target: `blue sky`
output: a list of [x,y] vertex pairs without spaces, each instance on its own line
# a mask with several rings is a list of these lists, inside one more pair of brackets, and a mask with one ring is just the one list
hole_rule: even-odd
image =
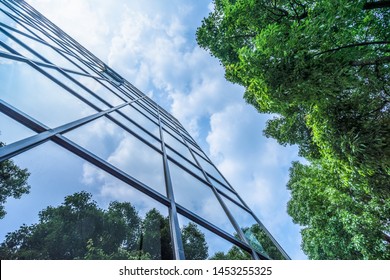
[[[224,71],[217,60],[196,44],[195,33],[202,20],[213,8],[209,0],[174,0],[170,1],[152,0],[141,1],[127,0],[115,0],[111,1],[99,0],[30,0],[29,3],[141,90],[174,115],[197,141],[233,186],[293,259],[306,259],[300,248],[301,239],[298,226],[293,224],[286,212],[286,204],[290,196],[285,186],[288,179],[288,170],[293,160],[298,160],[297,147],[282,147],[273,140],[265,138],[262,134],[265,123],[271,116],[261,115],[253,108],[245,103],[242,97],[244,90],[241,86],[231,84],[224,79]],[[88,172],[93,173],[93,170],[84,165],[83,174],[79,174],[88,184]],[[74,112],[91,113],[74,107]],[[68,189],[64,194],[71,193]],[[112,160],[116,160],[113,153]]]

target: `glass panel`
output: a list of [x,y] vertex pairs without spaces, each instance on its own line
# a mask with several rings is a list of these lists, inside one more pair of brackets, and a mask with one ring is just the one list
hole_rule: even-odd
[[167,155],[174,159],[175,160],[182,165],[190,170],[201,178],[204,179],[204,176],[202,171],[197,167],[193,164],[184,159],[176,153],[169,148],[167,147],[166,149]]
[[153,137],[131,122],[117,112],[113,112],[109,114],[109,115],[113,117],[117,120],[121,122],[123,125],[127,127],[148,142],[153,145],[159,150],[161,150],[161,142],[157,140]]
[[[115,87],[110,83],[104,80],[99,80],[103,85],[105,90],[106,90],[113,94],[115,93],[122,98],[122,99],[127,101],[131,99],[126,95],[126,94],[122,92],[122,90],[130,95],[135,99],[139,97],[134,96],[134,94],[130,93],[129,92],[125,90],[121,87],[121,90]],[[99,73],[101,71],[100,69]]]
[[65,134],[66,137],[103,159],[127,173],[148,186],[165,195],[166,194],[163,167],[162,155],[105,117],[101,118]]
[[0,98],[27,114],[41,122],[51,127],[55,127],[78,119],[92,114],[96,112],[91,108],[43,75],[28,65],[19,63],[13,63],[11,64],[2,64],[0,71]]
[[169,160],[169,165],[175,199],[177,203],[193,212],[214,225],[219,227],[230,234],[234,234],[235,231],[229,220],[214,194],[212,189],[170,161]]
[[170,125],[166,124],[166,121],[162,121],[163,127],[163,128],[171,134],[175,136],[176,137],[181,140],[182,138],[180,134],[175,130],[172,129]]
[[158,122],[158,117],[156,113],[149,109],[148,110],[144,108],[149,108],[144,105],[142,106],[137,103],[141,102],[142,101],[138,101],[132,104],[132,106],[136,108],[137,108],[137,110],[150,118],[151,120],[156,122],[157,124]]
[[119,110],[123,113],[128,117],[145,129],[154,135],[159,139],[160,139],[160,134],[158,125],[147,118],[131,106],[127,106]]
[[0,142],[2,142],[7,145],[17,141],[31,136],[36,134],[35,132],[27,128],[21,124],[10,118],[2,113],[0,113]]
[[227,199],[223,198],[224,201],[239,225],[243,231],[247,239],[250,244],[255,250],[272,259],[285,259],[274,244],[269,237],[261,227],[256,221],[251,214],[237,205]]
[[[91,93],[75,83],[75,82],[67,78],[64,74],[59,71],[55,69],[49,69],[45,68],[44,70],[67,86],[68,87],[87,100],[92,103],[96,106],[101,110],[105,110],[109,108],[109,106],[104,102],[100,100],[103,99],[104,101],[104,98],[100,98],[100,99],[91,94]],[[91,91],[94,93],[96,93],[94,88],[89,86],[91,85],[87,83],[82,80],[80,80],[81,84],[85,86]],[[70,73],[65,73],[67,74],[71,77],[78,81],[78,80],[80,76]],[[96,95],[99,96],[98,92]]]
[[249,253],[210,231],[199,225],[180,215],[179,216],[179,221],[183,243],[186,260],[204,260],[208,259],[213,260],[250,260],[251,256]]
[[171,136],[172,135],[168,133],[164,130],[163,129],[164,140],[167,145],[171,148],[173,149],[192,162],[195,163],[191,154],[188,148],[181,142],[180,142],[175,138]]
[[83,76],[79,76],[75,79],[85,86],[90,89],[96,94],[104,100],[109,103],[113,106],[116,106],[121,104],[128,100],[129,99],[122,99],[117,96],[95,80],[95,79],[89,77]]
[[205,155],[203,151],[199,149],[195,144],[194,146],[191,142],[187,142],[192,150],[198,153],[198,155],[200,155],[204,157],[205,157]]
[[212,176],[216,179],[222,182],[222,183],[226,184],[226,182],[220,174],[215,167],[198,155],[196,153],[195,156],[200,164],[206,172]]
[[[16,32],[9,32],[14,36],[36,52],[52,63],[60,67],[65,68],[76,71],[81,71],[77,67],[55,50],[48,46],[21,34]],[[40,59],[22,46],[15,42],[11,39],[9,39],[10,46],[20,53],[24,56],[33,60],[39,61]],[[22,27],[22,26],[18,25],[18,29],[25,33],[29,32]],[[42,62],[46,62],[43,59]]]
[[17,156],[6,163],[14,165],[28,173],[27,178],[27,183],[30,187],[30,193],[22,195],[20,199],[8,198],[5,208],[7,213],[0,221],[0,259],[172,259],[172,253],[167,208],[126,184],[53,143],[48,142]]
[[[91,69],[90,68],[90,64],[88,64],[88,62],[82,60],[82,57],[75,57],[76,54],[69,54],[65,53],[64,55],[69,59],[75,64],[77,65],[73,66],[76,68],[78,72],[82,72],[83,73],[85,72],[92,75],[97,76],[97,73]],[[60,49],[63,49],[69,52],[69,50],[62,48]]]
[[219,183],[215,180],[211,178],[210,177],[211,183],[212,181],[213,186],[220,190],[226,195],[233,199],[234,200],[238,203],[241,204],[239,199],[236,194],[234,194],[231,190],[230,192],[230,188],[226,188],[226,187]]

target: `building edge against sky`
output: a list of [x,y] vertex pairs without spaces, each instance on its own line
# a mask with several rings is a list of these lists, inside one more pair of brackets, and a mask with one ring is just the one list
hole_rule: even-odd
[[[113,200],[130,202],[145,222],[155,209],[165,219],[170,236],[165,238],[160,225],[158,239],[150,239],[153,244],[146,244],[146,233],[141,229],[135,237],[137,250],[145,251],[154,259],[169,258],[180,259],[213,258],[222,252],[227,259],[234,250],[241,252],[241,256],[257,259],[289,259],[284,251],[184,128],[174,117],[52,23],[32,7],[23,1],[1,1],[0,50],[1,93],[0,98],[1,141],[7,144],[0,148],[0,162],[11,161],[30,172],[31,194],[26,194],[19,200],[11,200],[6,204],[8,214],[0,221],[3,229],[2,236],[24,224],[36,223],[39,211],[48,206],[60,204],[64,197],[80,191],[90,192],[101,208],[106,208]],[[208,253],[198,256],[190,252],[188,231],[182,231],[194,224],[204,239]],[[167,254],[162,251],[172,247],[172,254]]]

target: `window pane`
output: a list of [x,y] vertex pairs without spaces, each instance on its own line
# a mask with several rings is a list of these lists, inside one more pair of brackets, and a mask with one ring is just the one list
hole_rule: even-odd
[[36,134],[35,132],[27,128],[21,124],[10,118],[2,113],[0,113],[0,142],[2,142],[6,144],[10,144],[12,143],[31,136]]
[[235,204],[227,199],[223,198],[224,201],[227,206],[243,231],[247,239],[250,244],[255,250],[272,259],[285,259],[274,244],[269,237],[262,228],[256,221],[250,213]]
[[149,142],[150,144],[154,145],[157,149],[161,150],[161,142],[157,140],[153,137],[131,122],[117,112],[113,112],[109,114],[109,115],[113,117],[127,127],[140,136],[145,140]]
[[20,110],[48,126],[53,128],[58,126],[95,113],[93,109],[88,106],[62,88],[28,65],[19,63],[14,63],[10,64],[2,64],[0,71],[0,98]]
[[215,167],[198,155],[196,153],[195,156],[200,164],[206,172],[212,176],[216,179],[226,184],[226,182],[220,174]]
[[102,117],[64,135],[79,145],[127,173],[148,186],[165,195],[166,194],[163,167],[162,155],[117,125],[106,118]]
[[182,165],[190,170],[203,179],[204,179],[204,176],[201,170],[193,164],[184,159],[176,153],[169,148],[167,146],[166,150],[168,155]]
[[224,211],[221,205],[220,205],[211,188],[206,185],[173,163],[169,161],[169,167],[174,191],[175,201],[182,206],[193,212],[211,223],[219,227],[225,231],[233,235],[235,231]]
[[234,200],[238,203],[241,204],[239,199],[236,194],[229,190],[231,188],[226,188],[226,187],[219,183],[215,180],[211,178],[210,177],[211,183],[212,181],[213,186],[220,190],[226,195],[233,199]]
[[[48,142],[13,158],[12,163],[29,172],[28,183],[31,187],[29,194],[25,194],[19,199],[9,198],[6,205],[6,216],[0,220],[0,242],[9,241],[2,244],[1,254],[8,252],[2,259],[110,259],[169,259],[173,257],[168,220],[168,211],[166,207],[105,172],[79,158],[70,152],[53,143]],[[19,240],[15,234],[24,237]],[[6,233],[11,233],[6,239]],[[35,225],[30,228],[25,227]]]
[[195,163],[191,154],[188,148],[183,143],[179,141],[164,130],[163,129],[164,140],[166,145],[167,145],[172,149],[181,154],[182,156]]
[[186,260],[204,260],[208,259],[215,260],[247,260],[251,259],[251,255],[247,252],[212,232],[180,215],[179,216],[179,223],[180,225],[183,243]]
[[132,104],[121,109],[119,110],[123,113],[128,117],[141,126],[157,137],[159,140],[160,138],[159,128],[157,124],[157,123],[152,122],[152,121],[140,113],[135,109],[132,106],[133,102]]

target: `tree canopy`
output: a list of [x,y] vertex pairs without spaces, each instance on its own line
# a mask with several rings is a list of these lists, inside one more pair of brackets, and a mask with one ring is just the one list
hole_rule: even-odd
[[[5,217],[6,213],[4,205],[9,197],[20,198],[24,194],[30,193],[29,192],[30,187],[27,181],[30,174],[27,169],[23,169],[16,165],[14,163],[12,160],[7,160],[0,162],[0,220]],[[0,142],[0,148],[6,145],[2,142]]]
[[[294,176],[302,166],[293,164],[289,188],[293,191],[289,211],[295,222],[305,227],[303,231],[303,249],[311,258],[387,258],[389,250],[389,220],[388,205],[390,197],[390,48],[390,1],[338,0],[307,1],[301,0],[214,0],[214,10],[203,21],[197,32],[198,43],[221,61],[225,69],[226,78],[245,87],[244,99],[262,113],[272,113],[276,116],[268,122],[264,132],[267,137],[273,137],[282,145],[299,145],[299,154],[311,162],[305,168],[313,171],[300,173],[299,184]],[[377,232],[375,241],[368,231],[349,230],[346,221],[325,228],[301,218],[300,212],[304,212],[307,204],[320,199],[314,195],[306,198],[314,201],[300,200],[300,189],[314,189],[318,187],[312,182],[314,171],[322,171],[326,193],[336,190],[344,194],[340,197],[339,206],[352,215],[363,225],[367,215],[378,222],[378,228],[385,236]],[[338,228],[340,241],[345,230],[351,234],[348,244],[340,249],[333,245],[334,251],[322,248],[323,238],[332,243],[327,231],[331,227]],[[324,204],[310,214],[328,218]],[[358,207],[362,204],[373,205],[365,208]],[[379,205],[377,211],[373,211],[375,203]],[[374,243],[382,249],[372,249]],[[375,254],[364,252],[374,250]]]
[[[92,194],[85,192],[81,192],[65,197],[65,201],[59,206],[55,207],[50,206],[39,213],[39,222],[30,226],[22,225],[18,230],[8,233],[0,246],[0,259],[48,259],[53,260],[80,259],[173,259],[173,254],[171,242],[168,218],[163,216],[157,209],[151,209],[142,220],[134,206],[127,202],[111,202],[106,210],[98,207],[97,203],[92,200]],[[182,230],[186,259],[206,259],[208,255],[208,249],[204,234],[200,232],[195,224],[189,222]]]

